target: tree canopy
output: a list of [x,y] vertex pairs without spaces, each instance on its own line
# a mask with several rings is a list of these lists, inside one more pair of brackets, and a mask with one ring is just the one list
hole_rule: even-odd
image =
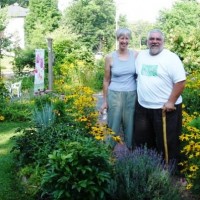
[[80,41],[85,43],[87,46],[93,50],[93,52],[105,50],[109,50],[113,47],[115,38],[114,36],[115,28],[115,14],[116,8],[113,0],[73,0],[72,4],[66,9],[63,21],[64,24],[70,27],[73,32],[80,36],[79,39]]
[[37,0],[30,0],[29,3],[29,13],[26,18],[25,22],[25,26],[26,44],[30,46],[31,45],[32,46],[36,45],[37,47],[38,42],[41,44],[45,43],[45,35],[49,32],[51,32],[57,28],[58,28],[60,19],[61,18],[61,14],[58,9],[57,2],[57,0],[41,0],[43,1]]
[[27,7],[29,2],[29,0],[1,0],[0,3],[0,7],[5,7],[7,5],[11,5],[15,3],[17,3],[21,6],[23,7]]
[[161,11],[158,19],[157,26],[163,30],[166,35],[166,43],[169,48],[173,51],[178,54],[182,61],[183,61],[187,71],[191,71],[195,69],[199,68],[200,64],[200,11],[200,3],[196,0],[180,0],[175,3],[171,9]]

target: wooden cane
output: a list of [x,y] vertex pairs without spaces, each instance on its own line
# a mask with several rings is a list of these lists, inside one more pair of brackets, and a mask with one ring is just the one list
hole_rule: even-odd
[[162,110],[162,116],[163,130],[163,136],[164,146],[165,156],[165,160],[166,164],[168,164],[168,160],[169,162],[168,157],[168,149],[167,140],[166,125],[166,114],[165,110]]

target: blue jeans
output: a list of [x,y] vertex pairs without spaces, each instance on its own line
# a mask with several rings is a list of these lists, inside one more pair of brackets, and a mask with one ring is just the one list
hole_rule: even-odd
[[121,91],[116,91],[108,90],[107,100],[108,102],[108,126],[117,134],[115,135],[120,135],[122,132],[124,135],[124,140],[126,144],[127,147],[131,149],[133,145],[133,140],[134,120],[135,105],[136,99],[136,91],[127,91],[129,92]]

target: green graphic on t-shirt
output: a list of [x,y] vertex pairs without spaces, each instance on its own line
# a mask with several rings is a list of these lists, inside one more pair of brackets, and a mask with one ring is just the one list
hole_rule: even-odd
[[142,67],[141,74],[145,76],[157,76],[157,72],[158,66],[156,65],[147,65],[143,64]]

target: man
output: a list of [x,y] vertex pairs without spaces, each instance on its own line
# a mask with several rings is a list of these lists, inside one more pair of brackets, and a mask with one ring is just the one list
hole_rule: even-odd
[[[137,85],[138,101],[135,114],[135,132],[134,134],[136,146],[147,145],[147,147],[155,149],[165,157],[166,161],[171,160],[178,160],[180,155],[180,146],[179,135],[181,134],[182,122],[182,99],[181,94],[184,90],[186,75],[182,62],[176,54],[164,48],[164,35],[159,29],[154,29],[149,32],[147,38],[147,43],[148,49],[140,52],[136,60]],[[163,114],[166,115],[166,120],[163,121]],[[166,121],[166,131],[164,130]]]

